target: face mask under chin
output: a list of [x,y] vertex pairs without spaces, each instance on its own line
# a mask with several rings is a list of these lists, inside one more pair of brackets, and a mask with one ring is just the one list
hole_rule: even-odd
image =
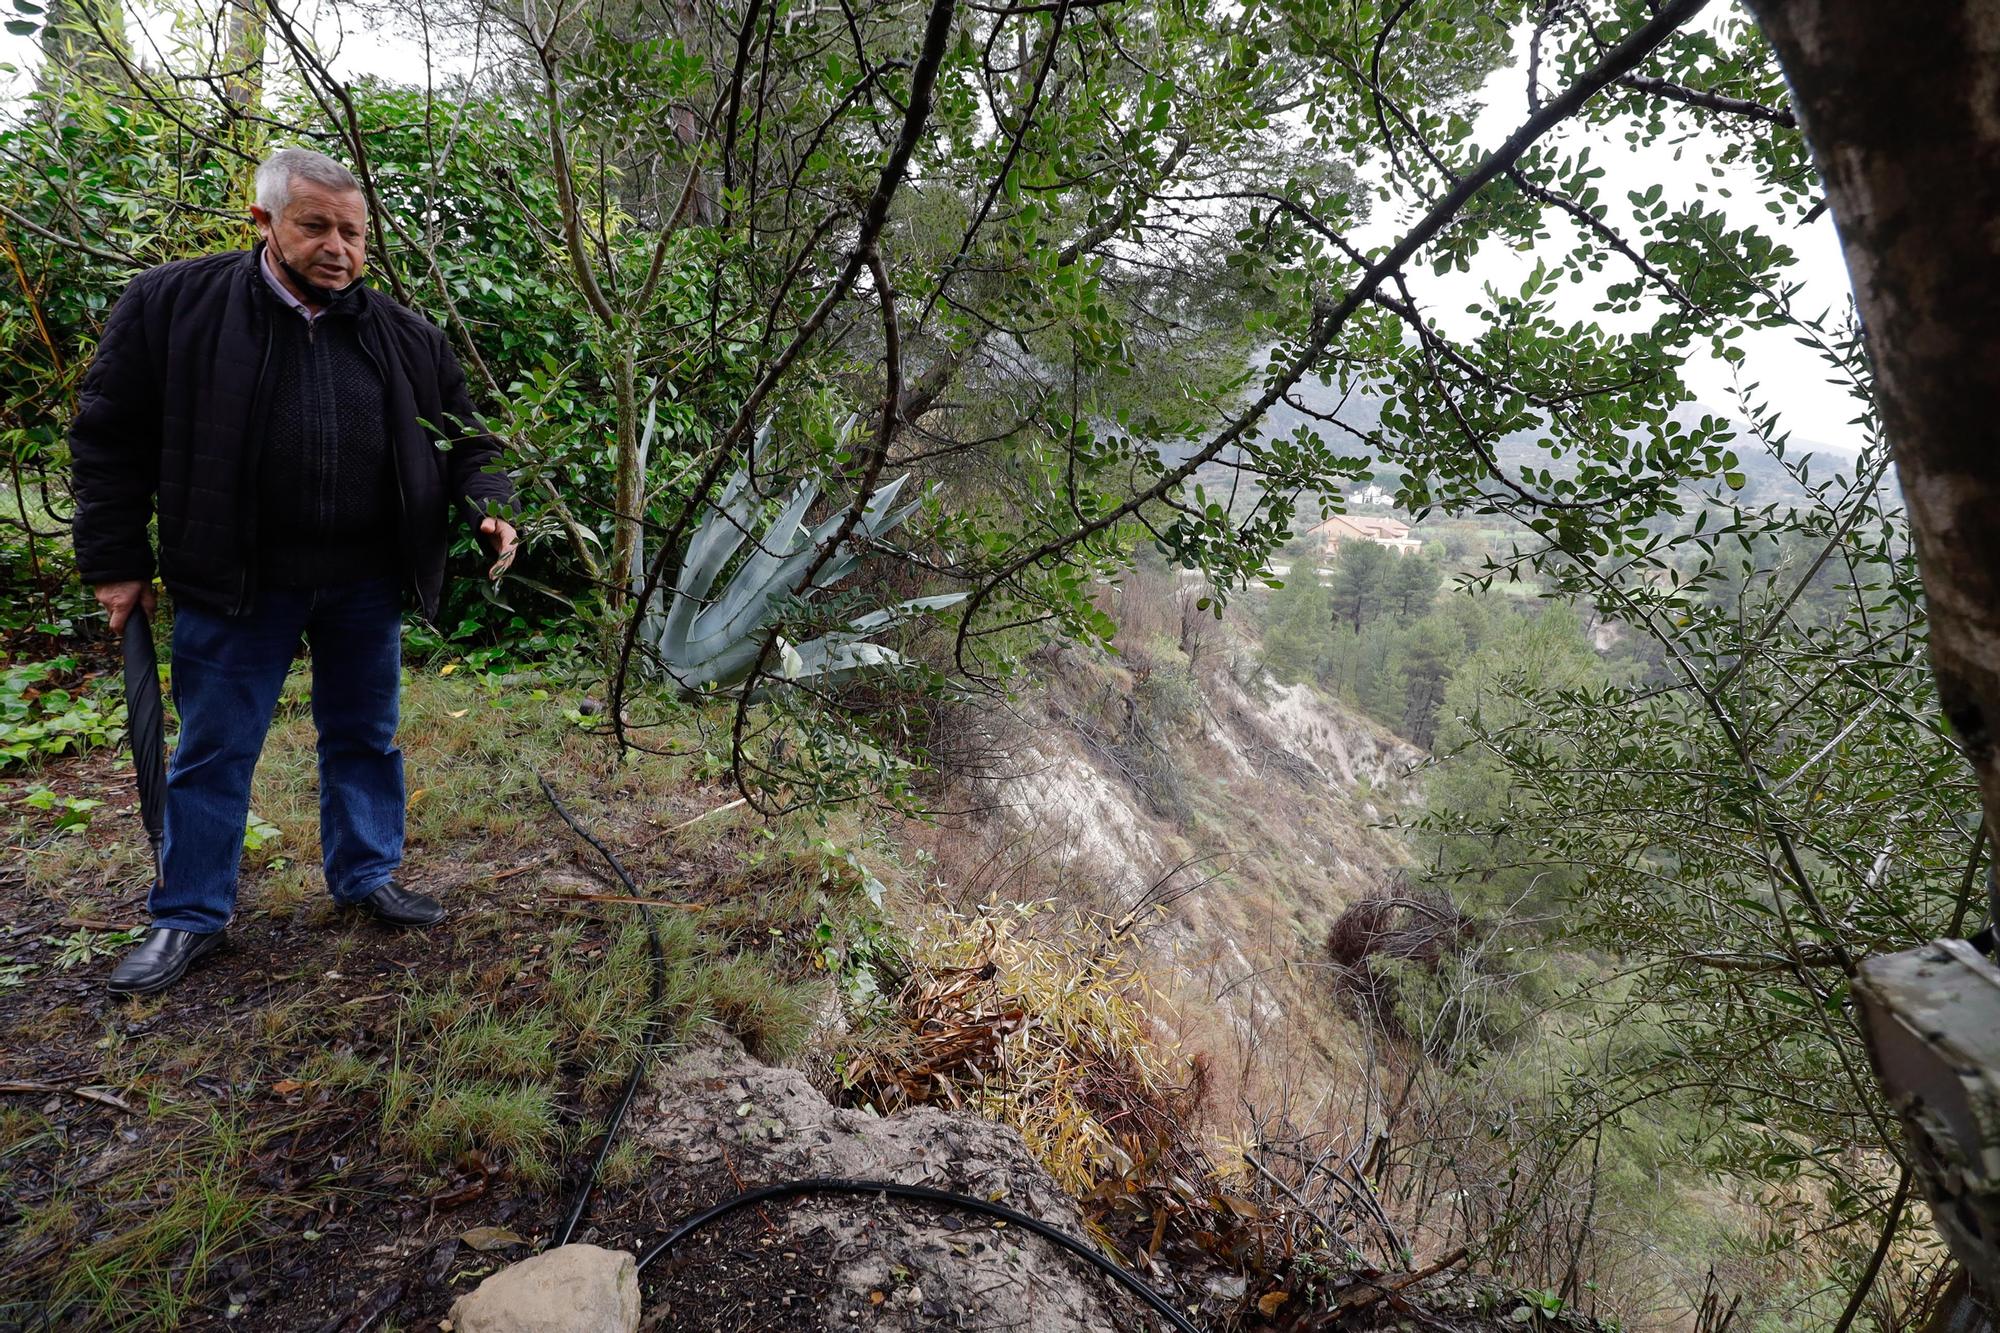
[[356,282],[352,280],[338,288],[329,288],[316,283],[290,264],[283,251],[273,238],[268,244],[281,270],[309,303],[329,307],[342,304],[344,299],[355,290]]

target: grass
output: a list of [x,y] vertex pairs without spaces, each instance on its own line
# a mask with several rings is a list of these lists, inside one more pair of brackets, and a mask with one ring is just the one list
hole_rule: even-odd
[[[174,1327],[197,1304],[206,1276],[216,1265],[254,1249],[268,1225],[296,1205],[255,1185],[245,1164],[264,1136],[219,1112],[179,1133],[166,1153],[116,1173],[108,1190],[115,1208],[138,1219],[128,1228],[106,1232],[69,1254],[51,1292],[50,1308],[81,1316],[82,1326],[107,1328]],[[62,1201],[76,1214],[73,1195]]]
[[[110,1330],[174,1328],[197,1312],[220,1313],[215,1284],[222,1273],[265,1269],[357,1199],[364,1218],[440,1193],[474,1164],[493,1194],[525,1197],[527,1219],[550,1211],[566,1154],[596,1140],[604,1113],[654,1027],[663,1051],[730,1036],[770,1058],[800,1050],[828,993],[809,939],[830,912],[843,921],[848,894],[824,889],[814,827],[765,829],[733,813],[662,835],[728,800],[696,789],[674,762],[623,765],[564,717],[564,699],[416,670],[407,683],[402,740],[409,779],[409,871],[453,902],[453,918],[418,947],[334,912],[320,878],[312,727],[305,674],[290,679],[257,776],[252,806],[281,836],[245,854],[236,948],[168,995],[112,1008],[59,1002],[33,987],[0,991],[0,1023],[47,1062],[63,1062],[126,1099],[131,1115],[62,1101],[53,1112],[0,1103],[0,1257],[17,1287],[0,1305],[0,1323],[39,1307],[76,1326]],[[129,807],[129,779],[101,754],[37,772],[33,780],[76,794],[110,793],[89,827],[44,840],[19,877],[22,913],[119,921],[142,909],[149,858]],[[609,892],[594,856],[545,807],[536,772],[550,773],[579,815],[622,853],[645,886],[704,885],[705,902],[657,913],[664,980],[656,1001],[650,934],[630,907],[573,899],[579,891]],[[606,1184],[631,1187],[650,1174],[651,1158],[630,1141],[613,1151]],[[16,847],[44,838],[23,810]],[[56,973],[103,970],[102,957]]]
[[618,1142],[608,1154],[599,1178],[606,1184],[615,1187],[628,1187],[640,1178],[653,1155],[633,1139],[627,1138]]
[[[670,1046],[689,1042],[708,1013],[699,984],[701,939],[691,931],[669,933],[663,951],[671,985],[657,1007],[651,999],[651,963],[643,927],[628,923],[607,946],[589,946],[569,930],[550,937],[539,951],[549,954],[546,985],[514,989],[535,964],[526,957],[467,970],[438,984],[414,983],[404,998],[389,1066],[381,1075],[380,1133],[393,1150],[421,1165],[440,1167],[472,1151],[534,1183],[551,1180],[564,1142],[555,1094],[565,1071],[574,1076],[584,1102],[595,1101],[624,1078],[639,1053],[647,1024],[657,1019]],[[366,1088],[372,1071],[349,1065],[345,1073]]]
[[[381,1080],[380,1129],[385,1143],[414,1163],[439,1168],[469,1153],[538,1185],[553,1180],[562,1151],[574,1145],[561,1129],[560,1107],[551,1090],[571,1079],[585,1105],[597,1103],[623,1082],[640,1054],[650,1025],[664,1051],[687,1046],[716,1031],[734,1035],[748,1047],[774,1056],[797,1049],[807,1033],[816,985],[780,976],[763,957],[728,953],[685,916],[662,914],[658,922],[662,969],[660,996],[654,999],[655,966],[647,927],[629,921],[603,942],[593,942],[574,928],[560,928],[535,941],[531,952],[468,969],[441,982],[414,982],[403,997],[390,1064],[380,1072],[353,1060],[336,1067],[346,1093]],[[298,1081],[311,1082],[315,1070],[307,1066]]]
[[543,1180],[553,1165],[547,1152],[558,1136],[553,1093],[548,1087],[506,1082],[429,1082],[409,1108],[414,1112],[405,1122],[384,1125],[389,1141],[404,1144],[417,1160],[432,1163],[451,1160],[467,1152],[482,1151],[507,1163],[519,1174],[528,1179]]

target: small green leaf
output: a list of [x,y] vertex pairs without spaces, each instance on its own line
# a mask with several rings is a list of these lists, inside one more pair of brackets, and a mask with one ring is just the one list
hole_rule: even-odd
[[254,852],[281,840],[283,836],[282,830],[276,825],[260,816],[253,811],[249,815],[244,832],[243,843],[245,850]]

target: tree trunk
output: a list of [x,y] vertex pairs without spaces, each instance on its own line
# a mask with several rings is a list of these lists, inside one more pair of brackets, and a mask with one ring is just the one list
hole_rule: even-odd
[[1962,1268],[1954,1274],[1934,1307],[1921,1333],[1991,1333],[1992,1326],[1983,1306],[1973,1291]]
[[260,0],[227,0],[225,20],[227,40],[223,56],[223,95],[237,112],[251,115],[260,109],[263,89],[263,65],[266,49],[266,16]]
[[[640,535],[645,482],[639,463],[639,435],[636,386],[636,350],[628,343],[614,351],[614,366],[616,402],[614,531],[611,570],[610,604],[622,608],[631,590],[626,587]],[[626,338],[625,332],[613,330],[613,337]]]
[[1989,829],[2000,830],[2000,535],[2000,454],[1993,435],[2000,418],[2000,84],[2000,0],[1940,0],[1914,9],[1873,0],[1748,0],[1782,63],[1838,225],[1874,368],[1877,399],[1909,511],[1925,587],[1933,664],[1944,709],[1978,775]]
[[[1776,50],[1837,222],[1874,371],[1875,392],[1906,502],[1925,589],[1932,661],[1943,709],[1976,772],[1988,829],[2000,832],[2000,471],[2000,229],[2000,0],[1937,0],[1917,7],[1872,0],[1745,0]],[[1991,1328],[1973,1301],[1949,1301],[1940,1328]]]

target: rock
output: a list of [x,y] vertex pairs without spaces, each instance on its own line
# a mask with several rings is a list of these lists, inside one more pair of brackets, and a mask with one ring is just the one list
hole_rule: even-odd
[[[888,1117],[834,1107],[800,1071],[763,1065],[738,1050],[709,1048],[690,1053],[654,1077],[655,1108],[642,1133],[649,1147],[665,1159],[732,1170],[748,1185],[808,1177],[874,1178],[940,1188],[1002,1202],[1078,1236],[1085,1232],[1077,1206],[1039,1164],[1017,1130],[976,1116],[920,1107]],[[821,1195],[767,1210],[771,1222],[827,1245],[836,1289],[825,1310],[826,1328],[863,1326],[877,1333],[1017,1329],[1046,1333],[1096,1333],[1133,1325],[1128,1299],[1074,1258],[1012,1227],[996,1229],[980,1217],[879,1198]]]
[[570,1244],[538,1255],[498,1271],[453,1304],[450,1317],[455,1333],[635,1333],[641,1311],[635,1256],[587,1244]]

